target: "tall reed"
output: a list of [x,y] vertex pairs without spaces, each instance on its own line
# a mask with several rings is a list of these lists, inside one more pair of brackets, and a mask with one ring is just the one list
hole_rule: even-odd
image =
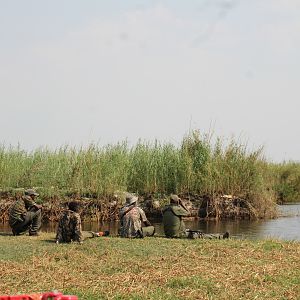
[[43,196],[60,196],[74,194],[85,196],[109,196],[118,191],[128,191],[140,194],[157,194],[184,193],[214,196],[222,194],[230,194],[248,199],[256,205],[268,205],[275,202],[275,189],[270,183],[270,177],[274,177],[269,165],[263,157],[262,149],[248,151],[247,146],[233,140],[225,145],[220,138],[214,143],[209,135],[201,135],[197,130],[184,137],[179,147],[169,143],[139,141],[136,145],[130,147],[126,141],[114,145],[100,146],[92,144],[87,147],[78,149],[66,146],[52,151],[46,148],[40,148],[29,153],[19,148],[0,146],[0,189],[7,190],[14,188],[37,187]]
[[274,176],[274,189],[276,193],[277,197],[279,203],[292,202],[300,202],[300,163],[290,161],[277,164],[271,164],[270,167]]

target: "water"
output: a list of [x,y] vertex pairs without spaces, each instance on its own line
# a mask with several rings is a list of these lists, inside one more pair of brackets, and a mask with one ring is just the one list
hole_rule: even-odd
[[[229,231],[231,235],[236,238],[262,239],[267,238],[272,238],[286,240],[295,240],[300,241],[300,203],[295,204],[288,204],[279,206],[280,217],[276,219],[251,221],[247,220],[239,220],[233,221],[229,220],[223,221],[205,221],[201,220],[185,221],[186,228],[203,231],[205,233],[224,233],[225,231]],[[100,224],[93,222],[83,222],[83,230],[101,231],[109,230],[112,235],[117,235],[118,231],[119,223],[115,222]],[[158,235],[163,235],[163,228],[161,223],[161,219],[157,219],[149,221],[155,226]],[[55,232],[56,228],[56,224],[51,223],[49,224],[43,224],[42,230],[48,232]],[[6,224],[0,224],[0,232],[10,232],[10,227]]]
[[201,220],[197,221],[185,221],[186,228],[194,229],[198,229],[206,233],[223,233],[226,231],[230,232],[231,236],[237,238],[261,239],[272,238],[286,240],[295,240],[300,241],[300,203],[295,204],[289,204],[278,206],[280,217],[276,219],[251,221],[247,220],[237,220],[205,221]]

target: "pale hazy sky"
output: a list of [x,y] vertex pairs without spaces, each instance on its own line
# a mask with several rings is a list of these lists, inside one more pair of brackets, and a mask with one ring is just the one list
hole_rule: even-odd
[[64,144],[75,145],[87,145],[91,140],[102,145],[127,139],[134,144],[140,138],[151,141],[156,138],[162,141],[178,143],[191,127],[207,133],[212,128],[216,136],[222,136],[227,139],[233,136],[247,142],[251,149],[264,145],[266,156],[272,161],[300,160],[300,128],[298,119],[300,102],[300,0],[180,0],[158,1],[42,0],[0,0],[0,143],[15,145],[20,143],[23,148],[30,149],[47,145],[54,148]]

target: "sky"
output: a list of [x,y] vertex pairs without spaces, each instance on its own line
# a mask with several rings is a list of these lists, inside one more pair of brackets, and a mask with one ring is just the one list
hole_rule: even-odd
[[163,1],[125,0],[100,1],[96,0],[0,0],[0,144],[18,146],[30,151],[44,145],[54,149],[64,145],[85,146],[92,142],[102,145],[126,140],[134,145],[139,138],[148,141],[158,140],[178,144],[190,130],[197,129],[203,134],[210,133],[225,140],[233,138],[247,144],[249,149],[256,149],[263,146],[266,158],[271,161],[300,160],[300,128],[298,119],[300,102],[300,0],[167,0]]

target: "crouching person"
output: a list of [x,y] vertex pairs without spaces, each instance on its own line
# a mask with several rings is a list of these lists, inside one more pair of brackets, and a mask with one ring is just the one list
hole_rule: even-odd
[[110,235],[108,231],[102,232],[82,231],[81,219],[80,214],[82,207],[81,203],[78,201],[73,201],[68,203],[68,209],[63,212],[59,219],[56,237],[56,244],[63,243],[67,243],[74,242],[83,243],[84,239]]
[[138,207],[137,203],[138,197],[131,195],[126,195],[126,203],[120,210],[120,236],[128,238],[142,238],[148,236],[153,236],[155,231],[154,227],[148,220],[142,208]]
[[39,230],[41,226],[41,221],[42,217],[41,210],[42,206],[35,203],[35,198],[40,195],[33,189],[29,189],[25,191],[25,196],[15,202],[11,208],[9,214],[9,224],[12,229],[13,235],[19,235],[29,230],[29,236],[37,236]]

